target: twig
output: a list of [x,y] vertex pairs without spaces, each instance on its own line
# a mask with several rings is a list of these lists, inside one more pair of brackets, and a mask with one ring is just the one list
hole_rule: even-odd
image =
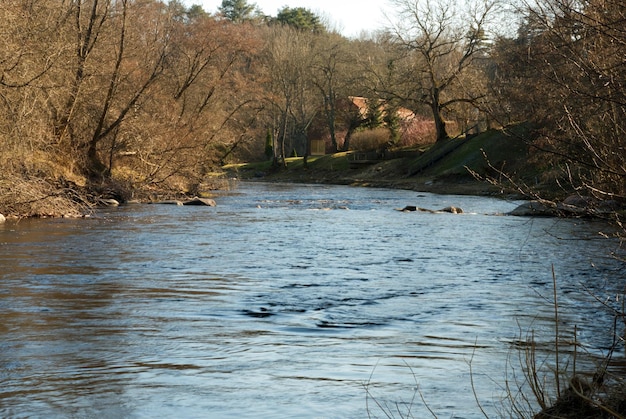
[[372,395],[369,389],[370,384],[375,370],[378,365],[378,360],[376,364],[369,375],[367,382],[363,386],[366,392],[366,409],[368,414],[368,418],[371,418],[371,415],[369,407],[369,398],[373,399],[375,403],[385,415],[387,418],[392,419],[392,416],[386,411],[384,406],[374,397]]
[[552,264],[553,290],[554,303],[555,321],[555,358],[556,368],[555,375],[557,391],[557,397],[561,397],[559,370],[559,324],[558,309],[557,292],[556,277],[555,273],[554,264]]
[[475,400],[479,408],[483,415],[486,419],[489,419],[489,417],[482,406],[478,397],[474,383],[474,379],[473,378],[474,376],[472,366],[472,361],[473,361],[476,349],[477,342],[477,338],[476,337],[471,357],[468,364],[469,364],[470,374],[470,381],[472,390],[474,397]]

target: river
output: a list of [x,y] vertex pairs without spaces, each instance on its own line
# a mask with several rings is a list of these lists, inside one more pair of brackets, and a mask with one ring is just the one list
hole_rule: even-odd
[[[506,416],[505,385],[523,380],[518,352],[532,332],[542,359],[551,359],[555,340],[552,265],[557,279],[560,332],[587,354],[603,356],[613,342],[611,313],[596,300],[613,302],[624,292],[624,267],[607,255],[614,244],[595,233],[605,226],[587,221],[501,216],[519,203],[483,197],[423,194],[410,191],[339,186],[244,183],[215,197],[217,207],[132,205],[100,210],[87,219],[27,219],[0,225],[0,417],[239,418],[341,418],[430,416],[429,408],[440,417],[482,418],[481,407],[492,417]],[[395,211],[407,205],[436,209],[452,205],[463,208],[464,214]]]

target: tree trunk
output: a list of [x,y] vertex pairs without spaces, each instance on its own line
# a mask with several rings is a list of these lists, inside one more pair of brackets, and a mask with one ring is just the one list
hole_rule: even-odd
[[436,142],[448,140],[449,136],[446,129],[446,124],[442,114],[442,111],[440,99],[439,90],[435,88],[432,92],[432,99],[431,108],[432,110],[436,133]]
[[330,135],[333,153],[338,151],[338,145],[337,141],[335,124],[336,122],[335,100],[331,91],[331,95],[325,96],[324,100],[326,117]]
[[440,112],[438,112],[433,109],[433,113],[435,125],[436,133],[436,142],[447,140],[449,136],[446,129],[446,124]]
[[87,156],[88,160],[87,165],[87,171],[89,176],[97,178],[106,176],[108,174],[106,165],[101,160],[97,150],[97,142],[90,142],[87,152]]
[[280,157],[283,168],[287,166],[286,159],[286,148],[287,124],[287,117],[286,112],[283,116],[283,118],[280,137]]
[[342,146],[341,151],[348,151],[350,146],[350,142],[354,129],[351,128],[353,127],[350,127],[347,132],[344,138],[344,141]]

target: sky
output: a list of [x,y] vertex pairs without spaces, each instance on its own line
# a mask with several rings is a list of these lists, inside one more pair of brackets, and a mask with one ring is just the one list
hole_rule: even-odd
[[[374,30],[389,26],[389,22],[384,13],[387,4],[386,0],[255,0],[248,0],[248,4],[256,4],[265,15],[276,16],[277,12],[285,6],[293,8],[302,7],[309,9],[319,16],[330,21],[332,28],[336,28],[344,35],[350,37],[358,37],[361,32]],[[205,11],[216,14],[218,7],[222,4],[222,0],[182,0],[187,7],[198,3]]]

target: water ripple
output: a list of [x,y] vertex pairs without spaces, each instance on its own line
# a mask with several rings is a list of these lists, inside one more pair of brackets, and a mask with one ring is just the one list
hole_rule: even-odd
[[[220,197],[216,208],[157,206],[138,206],[107,209],[86,220],[26,220],[0,230],[0,417],[153,417],[156,411],[162,417],[318,417],[357,418],[369,416],[364,387],[381,402],[400,403],[413,398],[418,385],[430,407],[443,417],[483,417],[476,407],[467,364],[471,358],[476,389],[494,417],[498,407],[492,396],[498,385],[504,385],[512,351],[523,350],[533,335],[535,347],[548,356],[554,344],[551,267],[554,263],[558,277],[562,330],[577,330],[576,342],[563,338],[564,355],[580,347],[598,357],[614,339],[603,322],[612,322],[610,313],[596,306],[594,296],[581,291],[581,282],[612,305],[623,288],[623,266],[606,257],[597,242],[563,241],[562,237],[578,237],[594,228],[571,219],[560,222],[488,216],[512,209],[515,203],[483,198],[429,195],[411,192],[314,185],[276,185],[254,184]],[[407,205],[435,208],[456,205],[475,215],[401,213],[393,209]],[[419,402],[412,410],[416,418],[430,414]],[[615,368],[623,367],[623,360],[615,359]]]

